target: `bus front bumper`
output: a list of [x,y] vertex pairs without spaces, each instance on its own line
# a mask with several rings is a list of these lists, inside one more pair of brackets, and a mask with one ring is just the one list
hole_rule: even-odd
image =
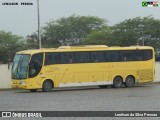
[[12,81],[11,83],[11,87],[14,88],[27,89],[27,85],[26,82],[22,81]]

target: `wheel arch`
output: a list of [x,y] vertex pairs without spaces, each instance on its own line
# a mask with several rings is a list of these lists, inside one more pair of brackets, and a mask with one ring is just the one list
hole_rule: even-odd
[[121,75],[117,75],[113,78],[113,82],[115,78],[118,77],[119,77],[123,80],[124,80],[122,76]]

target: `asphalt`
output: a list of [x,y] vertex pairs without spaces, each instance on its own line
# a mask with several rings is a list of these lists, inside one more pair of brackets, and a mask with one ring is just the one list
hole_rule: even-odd
[[[29,92],[31,91],[23,90],[1,90],[0,93],[0,111],[160,111],[160,101],[159,103],[160,97],[160,84],[155,84],[149,83],[151,84],[147,84],[137,85],[131,88],[109,88],[101,89],[97,87],[91,87],[59,89],[54,89],[50,92],[45,93],[47,92],[38,91],[34,93]],[[67,119],[83,119],[81,118],[64,118]],[[82,118],[85,119],[99,119],[97,118]],[[117,118],[106,118],[109,119],[115,119],[120,120]],[[124,120],[128,120],[128,118],[123,118]],[[149,120],[152,118],[144,118]],[[105,118],[100,118],[103,119],[107,119]],[[143,118],[138,118],[141,119],[145,119]],[[60,119],[62,118],[58,118],[56,119]],[[158,118],[154,118],[152,119],[156,119]]]

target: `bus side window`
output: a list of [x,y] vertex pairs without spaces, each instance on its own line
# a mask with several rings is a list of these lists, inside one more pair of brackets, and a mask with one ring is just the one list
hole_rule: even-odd
[[143,55],[144,59],[145,60],[150,60],[152,57],[152,50],[144,50],[144,57]]
[[152,50],[140,50],[136,51],[136,60],[141,61],[145,60],[149,60],[152,59]]
[[119,62],[120,60],[120,58],[119,51],[107,51],[106,54],[106,61],[109,62]]
[[90,53],[88,52],[77,52],[75,56],[76,62],[77,63],[90,63]]
[[59,54],[57,53],[46,53],[45,57],[45,61],[44,65],[48,65],[57,64],[59,63]]
[[65,52],[67,53],[61,53],[60,55],[60,59],[61,57],[60,63],[65,64],[75,63],[74,62],[74,53],[68,52],[69,53]]
[[52,62],[51,63],[52,55],[47,54],[49,55],[47,55],[46,53],[45,64],[46,65],[50,65]]
[[143,59],[143,51],[141,50],[137,50],[135,55],[135,59],[138,61],[142,61]]
[[134,51],[130,50],[126,51],[121,51],[121,55],[120,53],[121,57],[121,61],[134,61]]
[[98,51],[100,52],[91,52],[91,62],[104,62],[105,61],[104,52],[102,51]]
[[55,60],[55,64],[59,64],[60,62],[60,58],[58,53],[54,55]]

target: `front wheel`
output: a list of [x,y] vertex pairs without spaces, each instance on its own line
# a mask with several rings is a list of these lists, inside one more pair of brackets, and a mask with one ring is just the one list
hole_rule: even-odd
[[43,83],[43,87],[42,88],[43,92],[50,92],[53,87],[53,85],[51,81],[48,80]]
[[125,85],[126,87],[130,87],[134,86],[135,82],[135,79],[133,77],[129,76],[128,76],[125,81]]
[[115,77],[113,81],[113,86],[111,87],[117,88],[121,87],[123,84],[123,79],[120,77]]

